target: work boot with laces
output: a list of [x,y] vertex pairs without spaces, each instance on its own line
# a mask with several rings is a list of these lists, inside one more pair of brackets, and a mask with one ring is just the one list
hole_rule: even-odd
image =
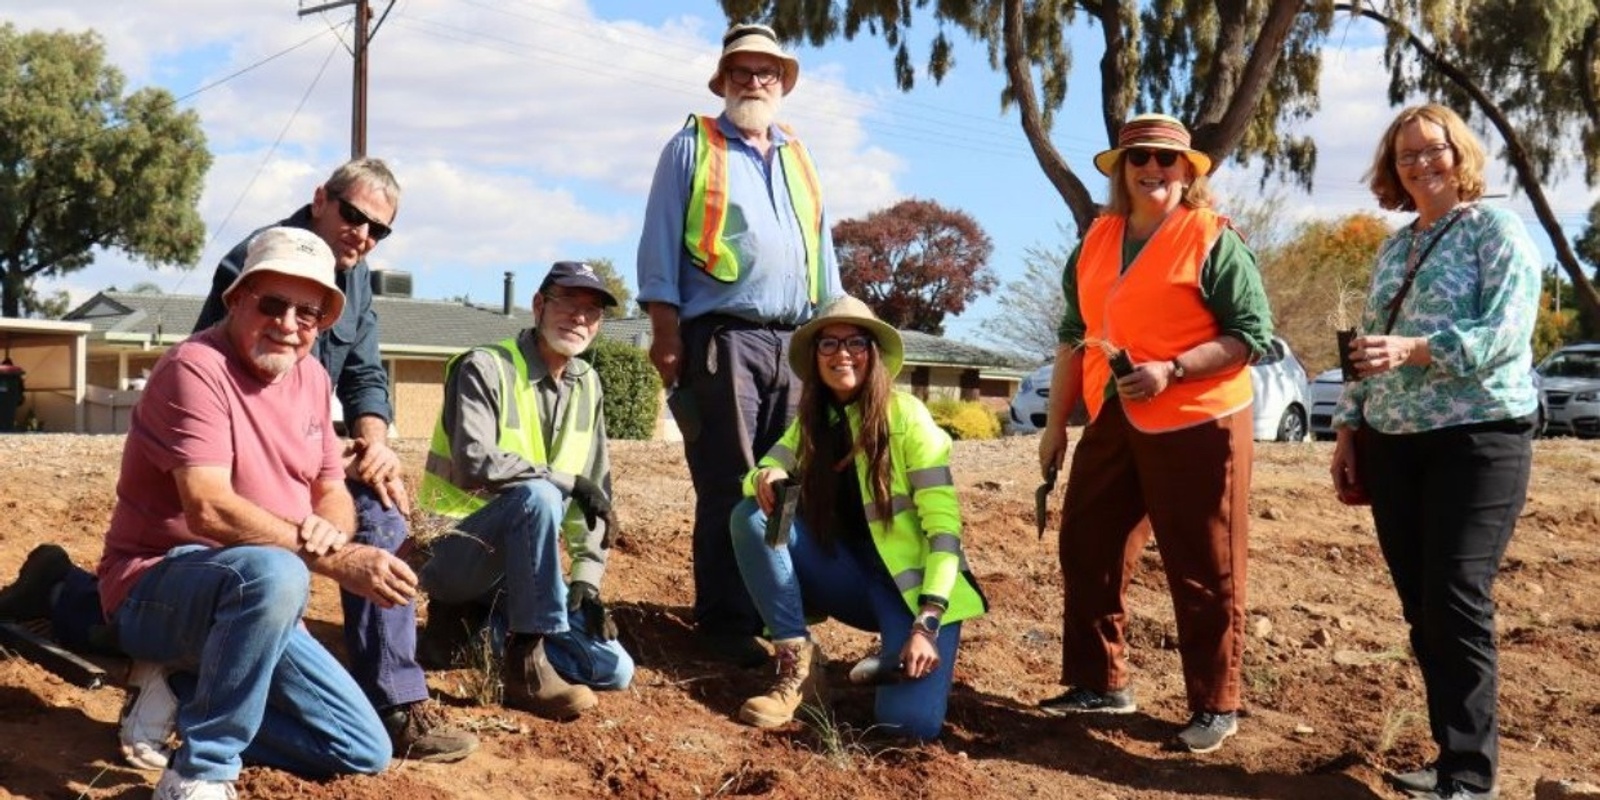
[[598,699],[588,686],[569,683],[558,674],[546,656],[544,636],[513,634],[507,645],[503,668],[504,706],[526,711],[547,719],[564,720],[575,718],[598,704]]
[[392,753],[395,758],[425,762],[448,763],[461,760],[478,748],[479,741],[472,733],[448,726],[442,707],[431,699],[392,707],[380,716],[392,743]]
[[798,638],[774,641],[777,676],[773,685],[765,694],[750,698],[740,708],[739,719],[758,728],[772,728],[791,722],[800,707],[806,700],[816,701],[820,698],[821,674],[825,665],[825,659],[818,645],[808,639]]

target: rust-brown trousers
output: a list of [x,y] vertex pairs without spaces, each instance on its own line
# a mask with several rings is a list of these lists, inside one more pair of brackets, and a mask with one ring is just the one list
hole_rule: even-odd
[[1125,653],[1126,591],[1150,534],[1155,535],[1173,601],[1190,712],[1233,712],[1240,705],[1240,670],[1244,644],[1250,485],[1253,453],[1252,414],[1249,407],[1211,422],[1167,433],[1146,434],[1130,425],[1118,401],[1108,401],[1095,421],[1086,428],[1073,456],[1065,496],[1059,552],[1065,591],[1062,683],[1102,691],[1126,687],[1131,679]]

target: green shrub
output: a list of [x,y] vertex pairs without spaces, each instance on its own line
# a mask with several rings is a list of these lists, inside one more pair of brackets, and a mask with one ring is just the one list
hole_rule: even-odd
[[606,339],[597,339],[593,346],[581,356],[592,363],[598,371],[604,394],[603,407],[609,438],[622,440],[649,440],[653,434],[659,410],[659,396],[662,384],[645,350],[624,343]]
[[960,401],[944,398],[929,400],[927,405],[935,422],[955,440],[995,439],[1000,436],[1002,428],[1000,417],[981,403],[972,401]]

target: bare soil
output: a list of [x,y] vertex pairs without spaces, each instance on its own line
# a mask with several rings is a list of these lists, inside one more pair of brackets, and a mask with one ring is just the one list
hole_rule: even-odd
[[[457,765],[394,764],[382,775],[315,782],[263,768],[246,768],[239,787],[246,797],[353,798],[833,797],[1274,798],[1389,798],[1383,771],[1414,766],[1431,756],[1420,681],[1367,513],[1337,504],[1328,487],[1329,444],[1259,445],[1252,503],[1251,632],[1245,660],[1246,712],[1239,735],[1209,757],[1179,754],[1164,747],[1185,715],[1171,607],[1153,547],[1130,594],[1140,713],[1111,721],[1050,718],[1035,711],[1035,702],[1058,691],[1061,587],[1054,535],[1037,540],[1032,517],[1036,438],[957,443],[954,468],[964,506],[966,551],[994,609],[966,628],[945,737],[936,745],[895,746],[871,735],[871,693],[844,680],[850,663],[866,654],[873,638],[829,622],[816,629],[830,659],[831,724],[798,723],[771,733],[744,727],[732,717],[742,699],[765,689],[765,672],[732,670],[701,658],[691,640],[689,545],[693,498],[679,444],[619,442],[612,445],[624,528],[605,587],[640,669],[631,690],[604,694],[597,712],[561,725],[474,701],[472,669],[430,673],[431,687],[484,740],[480,751]],[[1502,687],[1503,798],[1529,798],[1539,778],[1598,779],[1600,769],[1600,443],[1561,439],[1538,441],[1531,496],[1498,582]],[[39,798],[144,798],[158,776],[124,767],[116,752],[116,717],[124,696],[119,682],[97,690],[80,689],[24,659],[0,655],[0,796]],[[0,581],[9,582],[31,547],[61,542],[79,564],[94,565],[112,505],[122,437],[0,436]],[[314,634],[338,650],[340,611],[334,586],[317,580],[308,621]],[[408,463],[421,465],[423,441],[400,443]],[[100,661],[119,680],[126,663]]]

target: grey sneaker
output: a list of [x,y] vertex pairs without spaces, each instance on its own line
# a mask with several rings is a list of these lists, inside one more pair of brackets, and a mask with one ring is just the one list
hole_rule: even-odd
[[1386,776],[1389,783],[1400,790],[1415,794],[1431,792],[1436,789],[1438,782],[1437,770],[1431,765],[1414,771],[1390,774]]
[[169,768],[163,772],[151,800],[237,800],[238,794],[232,781],[209,781],[200,779],[184,778]]
[[1220,748],[1225,739],[1237,734],[1237,712],[1222,713],[1198,712],[1193,715],[1188,724],[1177,736],[1177,746],[1192,753],[1201,754],[1213,752]]
[[1072,714],[1132,714],[1138,709],[1130,688],[1115,689],[1104,692],[1099,692],[1082,687],[1075,687],[1059,695],[1039,702],[1039,709],[1046,714],[1061,716]]

